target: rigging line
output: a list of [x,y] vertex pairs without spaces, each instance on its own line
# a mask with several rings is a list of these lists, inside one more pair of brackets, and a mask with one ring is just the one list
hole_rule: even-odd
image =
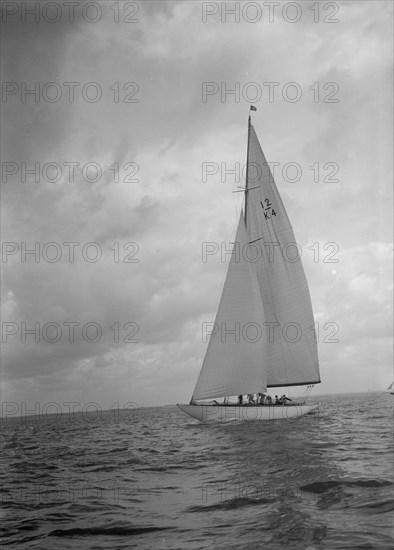
[[[212,322],[215,323],[218,314],[219,308],[220,303],[223,297],[223,291],[227,276],[228,272],[228,267],[230,263],[234,247],[233,248],[229,260],[225,262],[225,268],[222,276],[222,280],[219,293],[218,293],[215,306],[213,319]],[[209,348],[211,344],[211,336],[209,336],[205,348],[200,369],[199,373],[192,395],[192,399],[194,399],[194,392],[198,385],[201,378],[203,372],[204,362]],[[236,233],[238,225],[235,228],[235,235],[233,230],[232,234],[234,234],[234,240],[235,242]],[[238,224],[238,219],[236,223]]]
[[[239,197],[237,197],[236,204],[236,214],[235,219],[230,235],[230,242],[234,242],[238,226],[240,211],[242,207],[243,198],[240,205]],[[220,290],[217,296],[214,312],[213,322],[215,321],[218,308],[220,301],[226,278],[228,265],[231,259],[231,256],[228,261],[224,262],[225,264],[225,268],[224,273],[221,281]],[[241,148],[240,159],[245,149],[246,141],[248,138],[248,132],[244,133],[242,146]],[[208,339],[204,354],[202,363],[203,363],[209,344],[210,339]],[[239,163],[241,162],[239,159]],[[221,250],[220,253],[221,256]]]
[[[236,213],[235,220],[232,227],[230,235],[230,241],[228,242],[233,242],[235,239],[239,219],[240,211],[242,207],[243,198],[240,205],[239,197],[236,197],[235,204]],[[227,267],[230,260],[225,262],[225,266],[224,275],[221,282],[220,291],[217,298],[215,306],[215,313],[214,320],[216,317],[217,309],[219,304],[227,273]],[[248,137],[248,131],[244,132],[243,139],[239,157],[239,164],[241,167],[241,158],[244,154]],[[209,339],[206,348],[207,349],[209,343]]]

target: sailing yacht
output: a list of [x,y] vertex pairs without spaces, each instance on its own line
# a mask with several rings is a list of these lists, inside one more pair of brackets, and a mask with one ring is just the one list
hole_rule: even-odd
[[[270,387],[311,386],[320,382],[319,366],[312,308],[309,290],[291,225],[253,126],[249,111],[246,174],[243,211],[239,218],[234,245],[216,315],[202,366],[190,403],[177,405],[183,412],[200,421],[259,420],[272,420],[282,418],[293,418],[311,412],[316,406],[303,403],[284,406],[259,404],[253,405],[231,402],[238,396],[249,394],[265,394]],[[217,399],[223,399],[222,403],[218,403]]]
[[393,396],[394,394],[394,380],[389,386],[387,389],[387,391],[389,391]]

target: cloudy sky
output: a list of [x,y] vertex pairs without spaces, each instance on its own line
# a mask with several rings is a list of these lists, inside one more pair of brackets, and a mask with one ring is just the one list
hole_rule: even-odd
[[206,347],[201,338],[202,323],[212,321],[226,266],[219,253],[202,260],[203,242],[229,243],[243,197],[232,191],[243,183],[221,169],[244,168],[249,103],[257,105],[253,122],[268,161],[277,163],[274,176],[301,248],[319,334],[319,352],[322,382],[315,393],[382,390],[391,382],[392,203],[391,78],[392,62],[391,1],[319,2],[282,2],[274,9],[264,2],[240,2],[238,16],[223,11],[234,9],[234,2],[165,1],[78,3],[72,9],[63,2],[42,2],[36,14],[25,13],[18,1],[3,4],[2,116],[3,277],[2,298],[3,347],[2,400],[32,407],[32,403],[96,402],[103,408],[130,402],[147,405],[189,401]]

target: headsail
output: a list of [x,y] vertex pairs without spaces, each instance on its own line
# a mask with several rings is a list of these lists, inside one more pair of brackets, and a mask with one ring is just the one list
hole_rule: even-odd
[[252,265],[244,256],[244,251],[247,246],[248,240],[244,219],[241,214],[239,221],[234,245],[214,325],[207,349],[202,368],[193,395],[193,399],[201,399],[228,396],[266,391],[266,359],[266,339],[264,329],[264,315],[259,288]]
[[275,386],[306,385],[320,382],[319,368],[314,329],[314,320],[308,286],[301,262],[300,255],[289,220],[253,126],[250,124],[248,155],[248,176],[246,198],[246,224],[250,245],[255,245],[258,261],[252,264],[256,274],[261,293],[266,323],[270,338],[266,352],[261,359],[262,370],[268,368],[267,377],[267,386]]

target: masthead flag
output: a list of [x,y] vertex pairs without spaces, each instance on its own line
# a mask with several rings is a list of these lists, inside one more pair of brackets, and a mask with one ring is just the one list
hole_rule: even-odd
[[250,108],[250,110],[255,111],[257,111],[257,108],[255,106],[251,105]]

